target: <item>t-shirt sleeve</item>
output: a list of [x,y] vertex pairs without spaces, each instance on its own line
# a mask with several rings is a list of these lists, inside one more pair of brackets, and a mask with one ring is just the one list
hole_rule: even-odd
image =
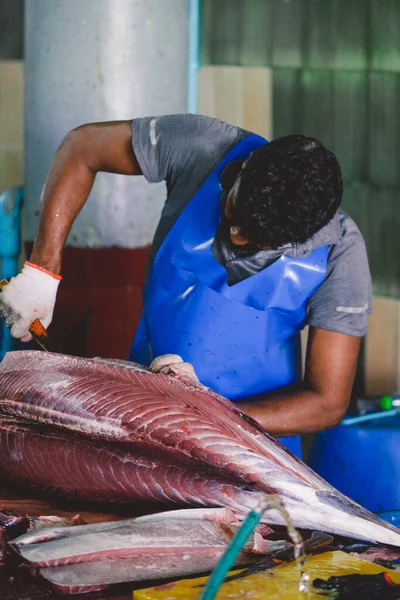
[[201,168],[204,164],[213,165],[215,156],[215,162],[219,162],[223,154],[229,150],[238,138],[243,137],[247,133],[239,128],[213,118],[200,115],[186,114],[178,114],[155,117],[137,118],[132,121],[132,139],[133,149],[143,174],[148,182],[155,183],[165,180],[168,184],[173,185],[181,173],[193,168],[196,163]]
[[353,221],[347,215],[342,227],[342,241],[332,246],[329,254],[326,279],[309,300],[307,307],[307,324],[314,327],[354,336],[361,337],[367,333],[368,321],[368,316],[372,311],[372,291],[371,278],[365,244],[362,235]]

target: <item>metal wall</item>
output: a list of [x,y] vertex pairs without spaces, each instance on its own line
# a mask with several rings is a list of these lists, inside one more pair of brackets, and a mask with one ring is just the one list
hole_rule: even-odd
[[23,18],[24,0],[0,0],[0,60],[21,59],[23,56]]
[[202,64],[261,65],[273,67],[274,95],[274,137],[295,132],[317,137],[338,155],[345,178],[344,207],[357,222],[367,241],[375,293],[400,298],[400,143],[400,0],[203,0],[202,19]]
[[[143,116],[187,111],[188,9],[186,0],[26,0],[25,13],[26,106],[25,235],[27,240],[33,240],[37,228],[41,190],[55,151],[63,138],[71,129],[86,122],[128,119]],[[165,195],[164,185],[147,185],[142,178],[132,178],[108,174],[99,174],[89,200],[74,226],[68,241],[69,245],[95,248],[115,245],[127,248],[142,247],[151,241]]]

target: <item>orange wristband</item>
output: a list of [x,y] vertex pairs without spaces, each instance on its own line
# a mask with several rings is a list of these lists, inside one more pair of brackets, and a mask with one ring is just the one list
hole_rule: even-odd
[[62,279],[62,277],[51,272],[42,267],[28,261],[26,261],[25,264],[26,265],[36,269],[50,276],[59,281],[63,280]]

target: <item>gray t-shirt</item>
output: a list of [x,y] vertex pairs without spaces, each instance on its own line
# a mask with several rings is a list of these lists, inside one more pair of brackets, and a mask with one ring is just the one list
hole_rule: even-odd
[[[289,244],[276,251],[263,250],[246,257],[237,255],[222,234],[214,241],[214,255],[226,269],[228,283],[234,283],[248,277],[266,267],[283,254],[292,257],[306,257],[315,248],[326,245],[330,246],[326,278],[307,303],[307,324],[314,327],[354,336],[366,335],[368,315],[371,311],[372,297],[370,272],[364,240],[353,220],[340,209],[332,220],[304,244]],[[167,197],[155,235],[149,262],[150,266],[165,236],[198,189],[231,148],[252,133],[213,118],[197,115],[184,114],[134,119],[132,123],[133,148],[144,177],[151,183],[167,181]]]

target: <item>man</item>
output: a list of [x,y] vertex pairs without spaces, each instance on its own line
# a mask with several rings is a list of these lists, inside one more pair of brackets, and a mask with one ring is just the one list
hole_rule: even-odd
[[[72,224],[88,197],[97,171],[144,176],[150,182],[167,181],[168,195],[153,243],[145,289],[143,315],[133,343],[130,358],[147,365],[157,356],[176,353],[193,366],[201,382],[236,402],[242,411],[259,421],[271,434],[282,438],[285,445],[300,456],[299,433],[318,431],[338,424],[347,409],[355,373],[361,337],[365,335],[371,303],[371,283],[364,241],[353,221],[339,209],[342,192],[342,177],[336,158],[319,141],[299,135],[283,137],[268,144],[262,138],[221,121],[197,115],[178,115],[119,122],[87,124],[69,133],[58,150],[44,187],[39,229],[30,260],[0,295],[0,307],[15,338],[29,339],[28,326],[37,317],[48,327],[51,321],[60,277],[62,250]],[[301,383],[299,333],[306,323],[310,328],[305,377]]]

